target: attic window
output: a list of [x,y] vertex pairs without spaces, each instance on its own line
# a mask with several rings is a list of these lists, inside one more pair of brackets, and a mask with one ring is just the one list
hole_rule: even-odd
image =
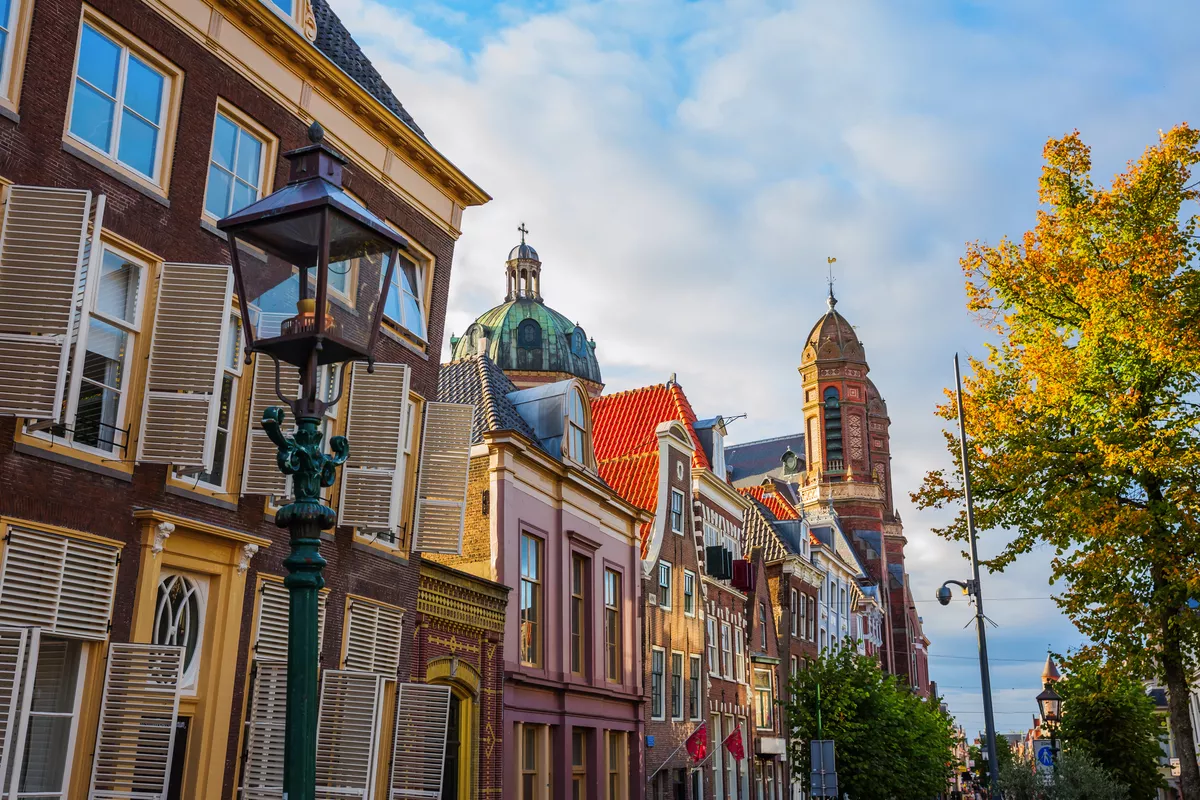
[[592,462],[589,424],[587,409],[587,402],[584,398],[582,391],[576,388],[571,390],[568,398],[565,442],[566,446],[566,456],[572,460],[584,466],[590,466]]
[[517,328],[517,369],[542,369],[542,329],[537,321],[530,318],[522,321]]

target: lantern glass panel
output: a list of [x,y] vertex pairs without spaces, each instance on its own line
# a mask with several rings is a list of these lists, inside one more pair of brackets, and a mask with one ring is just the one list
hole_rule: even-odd
[[316,315],[321,235],[321,215],[328,214],[329,265],[327,270],[323,330],[325,341],[317,356],[320,364],[367,357],[377,324],[377,311],[383,296],[382,288],[394,244],[335,207],[325,206],[275,220],[261,220],[237,232],[244,293],[243,302],[254,338],[254,349],[268,352],[282,360],[299,365],[306,362],[319,321]]

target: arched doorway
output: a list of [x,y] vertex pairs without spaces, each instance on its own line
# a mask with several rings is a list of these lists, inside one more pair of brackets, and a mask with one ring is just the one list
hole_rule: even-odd
[[480,674],[472,666],[454,657],[442,657],[429,662],[426,672],[426,683],[450,686],[451,693],[441,800],[472,800],[478,779],[479,705]]

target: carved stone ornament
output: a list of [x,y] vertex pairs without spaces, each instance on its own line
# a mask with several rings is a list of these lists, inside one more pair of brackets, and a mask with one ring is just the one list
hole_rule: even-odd
[[248,543],[243,545],[239,562],[237,566],[237,570],[239,574],[244,574],[247,570],[252,559],[259,549],[258,545],[252,543]]
[[174,524],[169,522],[164,521],[155,526],[154,541],[151,549],[153,554],[158,554],[162,552],[164,548],[166,539],[171,535],[175,528]]
[[311,0],[301,0],[300,5],[300,22],[301,32],[308,41],[315,42],[317,34],[317,25],[312,6]]

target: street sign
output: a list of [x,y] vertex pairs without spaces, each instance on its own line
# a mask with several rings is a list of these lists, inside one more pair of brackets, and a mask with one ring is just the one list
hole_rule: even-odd
[[810,742],[811,754],[811,797],[838,797],[838,787],[836,769],[834,740],[814,740]]
[[1054,754],[1050,742],[1042,740],[1036,740],[1034,743],[1034,755],[1039,769],[1044,771],[1052,768],[1054,764]]

